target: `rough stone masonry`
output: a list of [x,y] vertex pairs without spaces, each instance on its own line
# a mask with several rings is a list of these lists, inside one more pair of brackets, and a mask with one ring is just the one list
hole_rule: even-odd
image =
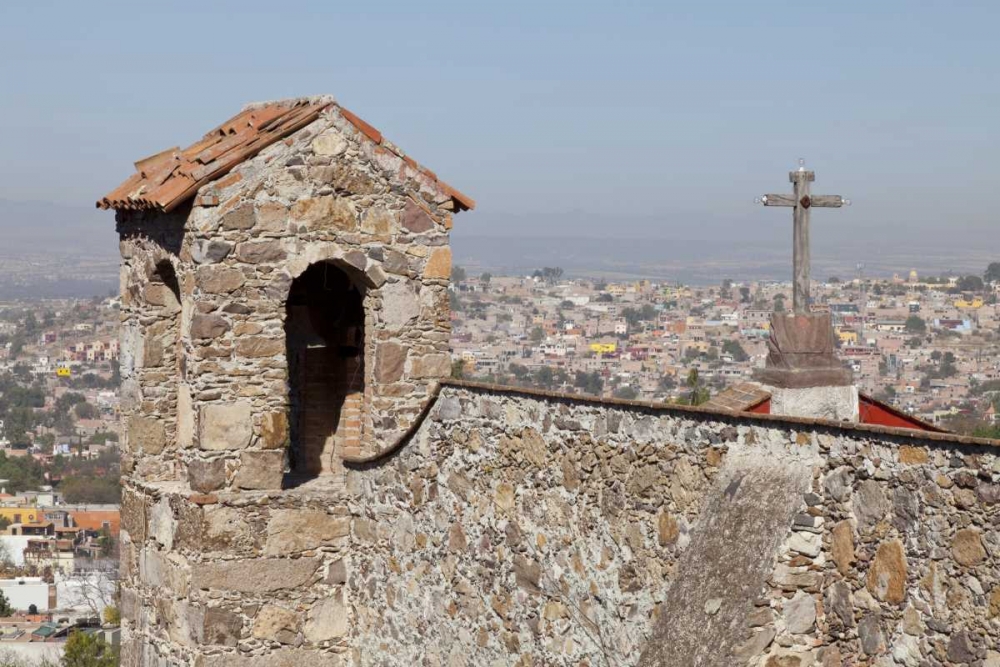
[[448,233],[453,213],[472,204],[328,97],[251,107],[186,150],[173,149],[137,163],[137,174],[101,203],[117,210],[122,254],[123,447],[122,556],[123,665],[132,666],[481,665],[827,667],[957,665],[1000,667],[1000,449],[991,441],[827,421],[578,398],[448,381]]

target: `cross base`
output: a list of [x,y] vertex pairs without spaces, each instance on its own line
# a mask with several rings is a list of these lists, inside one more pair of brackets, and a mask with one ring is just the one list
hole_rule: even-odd
[[831,317],[829,313],[772,313],[770,324],[769,351],[765,368],[758,371],[755,376],[758,381],[775,387],[800,388],[827,386],[845,386],[853,383],[852,372],[844,367],[837,358]]
[[853,376],[849,369],[841,367],[794,369],[772,368],[759,369],[754,374],[754,379],[762,384],[780,388],[793,388],[797,389],[830,386],[848,386],[853,384]]

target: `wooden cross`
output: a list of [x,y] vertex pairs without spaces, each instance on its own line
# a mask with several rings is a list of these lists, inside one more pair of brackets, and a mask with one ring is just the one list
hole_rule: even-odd
[[810,258],[809,229],[810,209],[814,207],[837,208],[850,205],[850,201],[838,195],[809,195],[810,183],[815,180],[814,172],[805,170],[804,160],[799,159],[799,170],[789,172],[789,178],[793,185],[793,195],[767,194],[760,197],[757,201],[765,206],[793,207],[793,311],[797,314],[807,313],[810,295]]

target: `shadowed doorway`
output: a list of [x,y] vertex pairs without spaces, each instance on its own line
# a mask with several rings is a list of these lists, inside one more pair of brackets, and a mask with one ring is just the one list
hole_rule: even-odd
[[359,446],[364,388],[363,352],[364,323],[363,292],[346,273],[331,263],[323,262],[313,265],[293,282],[287,303],[285,329],[289,379],[290,431],[290,484],[339,471],[339,455],[345,448],[355,449]]

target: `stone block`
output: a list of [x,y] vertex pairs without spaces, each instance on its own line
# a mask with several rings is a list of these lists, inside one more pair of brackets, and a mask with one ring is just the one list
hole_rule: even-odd
[[254,207],[252,203],[246,203],[225,214],[221,219],[221,225],[223,230],[230,231],[251,229],[254,225],[256,221]]
[[223,335],[229,331],[231,326],[227,318],[218,314],[209,314],[205,315],[197,314],[191,318],[190,334],[193,339],[214,339]]
[[307,619],[303,629],[303,633],[307,641],[315,643],[337,639],[345,636],[348,631],[347,607],[344,603],[343,590],[339,588],[336,592],[314,604],[308,613]]
[[295,611],[277,605],[267,604],[259,611],[254,621],[252,634],[255,638],[274,641],[284,644],[291,644],[295,642],[297,635],[301,628],[302,620]]
[[188,464],[188,481],[191,489],[201,493],[209,493],[223,488],[226,483],[226,459],[216,459],[208,461],[200,459],[193,459]]
[[173,546],[173,540],[177,525],[177,522],[175,518],[168,498],[162,497],[157,503],[153,505],[149,514],[149,528],[150,536],[166,550],[169,551]]
[[141,451],[146,454],[160,454],[166,446],[166,431],[163,422],[160,418],[144,416],[131,416],[128,420],[128,438],[130,451]]
[[382,302],[381,319],[389,330],[397,330],[407,326],[416,320],[420,314],[420,305],[417,293],[409,281],[399,281],[397,282],[387,283],[381,288]]
[[318,561],[309,558],[289,559],[254,558],[247,560],[204,563],[192,565],[191,587],[195,589],[214,589],[257,594],[264,594],[277,591],[304,587],[311,582],[317,571]]
[[288,421],[286,411],[276,411],[267,413],[261,418],[260,433],[262,446],[267,449],[280,449],[286,446],[288,438]]
[[176,426],[177,434],[177,443],[180,448],[189,448],[194,445],[195,425],[195,413],[189,386],[185,383],[181,382],[178,386],[177,409],[177,422]]
[[338,156],[346,150],[348,144],[345,138],[340,133],[335,130],[328,130],[315,138],[312,143],[311,147],[314,153],[319,156]]
[[271,263],[281,261],[287,257],[287,253],[282,245],[280,241],[273,239],[264,241],[253,241],[241,243],[237,246],[236,255],[241,261],[252,264]]
[[284,647],[261,654],[251,655],[237,652],[223,654],[199,655],[194,662],[194,667],[346,667],[352,663],[348,654],[339,654],[327,652],[322,652],[301,648]]
[[212,294],[228,294],[241,287],[245,282],[245,276],[241,270],[222,266],[201,266],[196,273],[196,284],[204,292]]
[[342,231],[354,231],[358,225],[357,215],[354,204],[348,199],[330,195],[312,198],[304,198],[295,202],[290,211],[290,218],[295,222],[306,225],[311,229],[316,230],[331,228]]
[[231,611],[217,607],[206,607],[198,615],[199,626],[197,634],[201,643],[211,645],[219,645],[233,647],[237,646],[245,623],[239,615]]
[[204,241],[194,244],[192,248],[192,260],[198,264],[212,264],[220,262],[228,256],[233,250],[233,244],[228,242],[215,239],[217,240]]
[[247,401],[239,401],[231,403],[212,403],[201,406],[199,421],[199,444],[202,449],[209,450],[223,450],[242,449],[248,445],[252,436],[252,423],[251,404]]
[[285,452],[281,450],[266,450],[262,451],[243,452],[240,457],[240,465],[234,480],[234,485],[240,489],[253,490],[280,489],[284,475],[284,462]]
[[321,510],[277,510],[272,513],[268,523],[267,538],[264,551],[265,555],[272,556],[288,555],[305,550],[312,550],[324,545],[334,543],[348,537],[350,530],[350,518],[331,515]]
[[376,353],[376,364],[375,373],[376,381],[383,384],[387,384],[399,381],[402,377],[407,356],[407,348],[398,343],[388,341],[379,344]]
[[403,212],[402,221],[402,226],[408,231],[412,233],[419,234],[429,231],[434,228],[434,221],[426,211],[412,200],[408,199]]
[[956,562],[965,567],[974,567],[985,561],[987,557],[987,553],[982,543],[981,535],[980,531],[974,528],[965,528],[957,532],[952,545],[952,554]]
[[451,358],[449,354],[445,353],[433,353],[415,357],[411,356],[410,369],[409,374],[411,378],[418,379],[432,379],[445,378],[450,376],[451,368]]
[[286,232],[288,225],[288,208],[279,202],[264,202],[258,208],[257,214],[258,228],[260,232],[271,233]]
[[890,540],[880,544],[867,576],[867,587],[869,592],[878,599],[893,604],[900,604],[906,599],[907,565],[903,545],[899,540]]
[[368,210],[364,215],[361,225],[361,232],[388,239],[391,234],[395,226],[395,218],[392,213],[385,209],[380,207],[376,207]]
[[450,247],[439,247],[433,251],[427,261],[424,271],[424,277],[428,279],[441,279],[446,280],[450,278],[452,266],[452,255]]
[[285,352],[285,341],[281,338],[269,338],[261,336],[248,336],[237,339],[236,346],[236,352],[238,356],[245,358],[259,358],[276,356]]

